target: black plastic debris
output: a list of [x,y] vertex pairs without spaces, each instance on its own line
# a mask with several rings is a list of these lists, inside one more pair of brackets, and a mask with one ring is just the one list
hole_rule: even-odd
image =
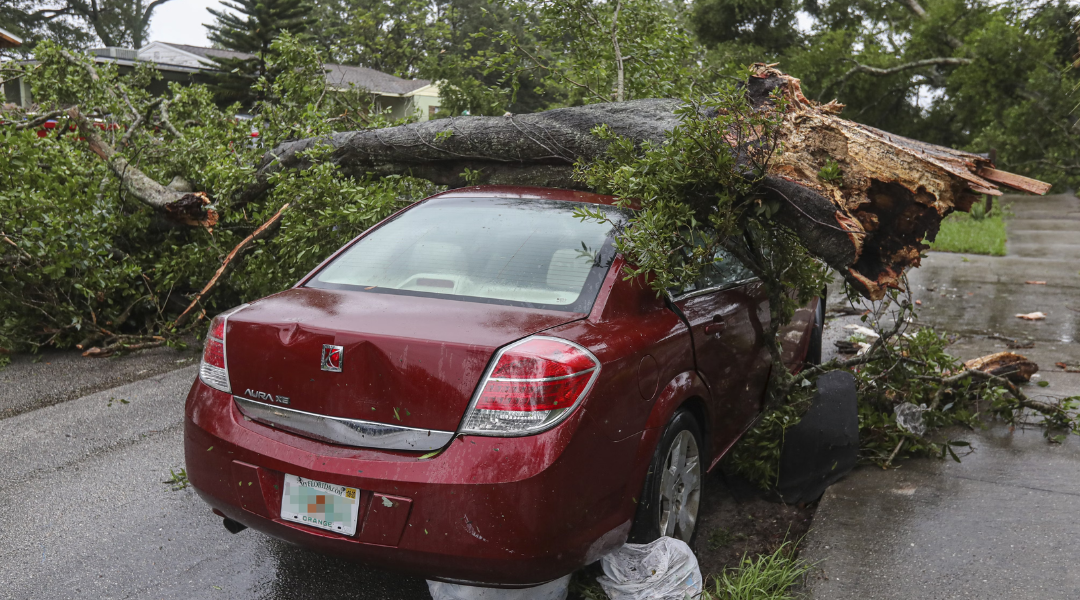
[[859,443],[858,418],[855,381],[852,374],[842,371],[831,371],[817,378],[817,390],[811,407],[803,417],[800,423],[787,430],[781,455],[777,490],[785,503],[791,504],[811,502],[818,499],[827,487],[838,480],[856,465]]

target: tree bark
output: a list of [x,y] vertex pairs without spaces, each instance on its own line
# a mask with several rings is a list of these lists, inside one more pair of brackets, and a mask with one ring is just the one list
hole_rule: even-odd
[[[936,234],[942,218],[954,210],[967,211],[980,194],[1000,195],[997,184],[1017,187],[1016,179],[993,169],[993,164],[984,156],[918,142],[840,118],[841,104],[815,104],[804,97],[798,80],[760,63],[746,88],[751,103],[761,110],[775,110],[768,95],[777,88],[789,100],[782,127],[783,152],[773,158],[760,189],[764,195],[780,200],[779,220],[796,232],[809,251],[843,274],[866,298],[881,299],[888,287],[898,287],[904,269],[919,265],[920,255]],[[605,125],[614,133],[638,143],[662,143],[679,121],[673,111],[680,104],[674,100],[651,99],[558,109],[535,114],[498,117],[457,117],[384,129],[350,132],[284,143],[265,155],[254,184],[239,197],[241,204],[258,198],[269,188],[269,175],[283,169],[308,167],[306,152],[326,145],[330,160],[348,176],[410,175],[453,187],[465,185],[464,170],[480,171],[481,183],[586,189],[572,177],[575,162],[603,158],[607,144],[591,133],[596,126]],[[841,180],[823,181],[817,174],[831,160],[844,172]],[[1019,189],[1036,192],[1038,182]]]

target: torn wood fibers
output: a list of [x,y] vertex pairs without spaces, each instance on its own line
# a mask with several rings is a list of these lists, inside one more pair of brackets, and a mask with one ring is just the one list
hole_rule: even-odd
[[[798,80],[766,65],[756,65],[755,77],[783,79],[783,92],[790,104],[783,125],[783,151],[772,159],[770,174],[812,190],[828,199],[836,207],[835,224],[846,232],[855,251],[855,259],[846,267],[848,277],[871,299],[881,299],[888,287],[896,287],[905,268],[919,266],[921,253],[937,233],[941,219],[954,210],[968,211],[981,194],[1001,195],[1000,186],[1040,195],[1049,191],[1049,184],[995,169],[988,157],[912,140],[838,117],[844,106],[836,103],[818,104],[805,99]],[[843,173],[842,179],[827,183],[817,176],[829,160],[837,162]]]

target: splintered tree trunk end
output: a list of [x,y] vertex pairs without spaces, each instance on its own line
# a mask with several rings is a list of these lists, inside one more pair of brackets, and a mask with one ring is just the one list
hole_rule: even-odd
[[[838,117],[843,105],[832,103],[821,105],[804,99],[799,80],[759,64],[757,77],[781,82],[790,106],[784,120],[784,151],[775,157],[769,168],[773,179],[780,178],[801,189],[799,205],[794,204],[780,219],[797,231],[810,250],[842,273],[866,298],[881,299],[889,287],[897,288],[905,268],[918,267],[922,256],[937,233],[942,219],[953,211],[967,212],[982,194],[1001,195],[998,184],[1043,195],[1051,186],[1042,182],[996,170],[987,157],[912,140]],[[835,219],[819,219],[806,225],[809,205],[823,212],[833,209]],[[819,173],[832,161],[841,168],[842,177],[825,181]],[[845,230],[847,241],[825,231],[836,225]]]

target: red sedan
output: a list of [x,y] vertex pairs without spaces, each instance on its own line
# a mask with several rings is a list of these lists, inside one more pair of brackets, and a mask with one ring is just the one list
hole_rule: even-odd
[[[508,587],[542,584],[568,574],[627,541],[648,541],[664,534],[688,541],[694,534],[703,478],[758,415],[771,363],[761,337],[770,316],[762,284],[731,256],[723,256],[694,286],[662,298],[640,278],[627,280],[613,242],[614,225],[574,217],[581,203],[597,205],[617,224],[628,216],[608,196],[541,188],[470,187],[439,194],[397,213],[342,248],[291,289],[228,311],[213,320],[199,372],[186,401],[185,455],[191,484],[234,533],[246,527],[319,551],[445,581]],[[802,309],[782,338],[790,369],[819,352],[820,304]]]

